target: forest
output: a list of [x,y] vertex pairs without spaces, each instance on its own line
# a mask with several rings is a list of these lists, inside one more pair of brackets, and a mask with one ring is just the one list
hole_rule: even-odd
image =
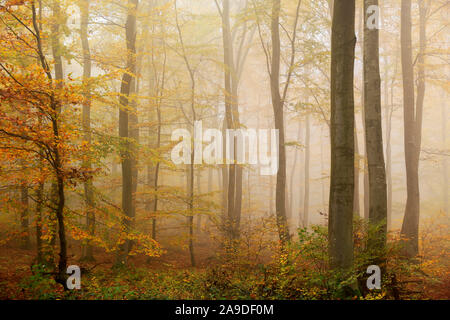
[[450,234],[448,165],[450,154],[448,106],[450,65],[450,0],[0,0],[0,300],[439,300],[450,299]]

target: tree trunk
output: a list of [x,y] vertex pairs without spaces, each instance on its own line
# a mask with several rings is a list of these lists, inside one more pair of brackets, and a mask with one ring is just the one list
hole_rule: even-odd
[[426,31],[425,27],[426,17],[425,1],[419,1],[419,7],[420,21],[419,25],[420,31],[420,46],[418,58],[418,74],[417,103],[415,106],[414,85],[414,75],[412,55],[412,41],[411,31],[412,27],[411,14],[411,0],[402,0],[401,15],[401,42],[404,104],[404,132],[405,156],[407,183],[407,199],[404,218],[402,226],[401,233],[405,238],[405,254],[409,257],[417,256],[419,248],[418,244],[419,230],[420,202],[419,177],[418,173],[421,144],[422,115],[425,90],[425,78],[424,69],[426,42]]
[[[83,138],[89,148],[91,144],[91,103],[92,103],[89,80],[91,76],[91,63],[90,50],[88,38],[89,12],[89,0],[84,0],[80,3],[81,19],[80,32],[83,54],[83,66],[84,96],[82,116],[83,132]],[[93,182],[90,177],[84,184],[84,190],[86,210],[86,224],[88,232],[92,238],[95,234],[95,222],[94,203]],[[93,247],[89,240],[83,248],[82,258],[83,260],[92,261],[94,260],[93,253]],[[92,169],[92,167],[89,154],[87,154],[82,165],[84,169],[88,171]]]
[[[443,187],[442,191],[443,201],[443,209],[448,216],[449,212],[449,196],[448,191],[449,193],[448,174],[448,157],[444,157],[442,165],[443,175]],[[446,103],[444,98],[442,104],[442,142],[444,151],[447,146],[447,119],[447,109]]]
[[[366,151],[369,173],[369,222],[372,226],[377,227],[377,232],[369,238],[369,246],[376,248],[384,248],[386,243],[387,203],[387,199],[386,178],[383,145],[381,107],[381,84],[379,62],[379,28],[369,29],[366,22],[364,28],[364,104],[365,126]],[[364,10],[366,13],[365,21],[369,21],[368,10],[370,6],[378,6],[378,0],[364,0]]]
[[[289,200],[288,217],[291,220],[294,216],[293,212],[294,208],[294,180],[297,163],[298,159],[298,154],[299,152],[296,147],[294,150],[294,159],[292,167],[292,169],[290,177],[289,196],[290,202]],[[302,129],[300,120],[299,119],[298,127],[298,131],[297,142],[300,143],[301,139],[301,129]],[[291,223],[293,224],[292,220]]]
[[284,117],[284,102],[281,97],[280,92],[280,57],[281,55],[279,27],[280,5],[280,0],[274,0],[272,8],[271,23],[272,53],[270,78],[272,102],[274,113],[275,123],[275,127],[278,131],[279,136],[278,147],[279,166],[277,175],[276,188],[276,201],[275,205],[277,225],[281,246],[284,248],[290,240],[291,237],[287,223],[286,206],[286,157],[285,140]]
[[358,135],[356,125],[356,120],[355,123],[355,134],[354,138],[355,150],[355,164],[354,173],[355,175],[354,180],[355,178],[354,194],[353,209],[354,217],[360,217],[360,209],[359,188],[359,184],[360,160],[359,148]]
[[306,130],[305,137],[305,177],[304,182],[305,188],[304,199],[303,222],[303,228],[308,228],[309,220],[309,214],[310,182],[310,148],[311,150],[310,141],[310,115],[309,112],[306,116],[305,126]]
[[[127,234],[132,229],[132,219],[134,218],[133,201],[133,168],[130,142],[128,140],[131,136],[129,125],[130,112],[128,108],[130,103],[130,96],[132,92],[133,79],[136,71],[136,12],[138,4],[138,0],[128,0],[129,5],[125,29],[126,35],[127,59],[127,71],[122,75],[121,91],[121,95],[119,99],[120,106],[119,115],[119,135],[123,142],[124,147],[121,153],[122,175],[122,208],[123,214],[127,217],[122,220]],[[115,268],[126,264],[128,254],[131,248],[131,241],[127,240],[120,247],[116,259]]]
[[331,141],[331,172],[328,228],[330,263],[333,268],[345,269],[351,267],[353,260],[353,234],[352,230],[353,214],[354,179],[354,116],[353,80],[356,36],[355,38],[355,0],[335,0],[334,4],[332,28],[331,95],[331,119],[330,123]]

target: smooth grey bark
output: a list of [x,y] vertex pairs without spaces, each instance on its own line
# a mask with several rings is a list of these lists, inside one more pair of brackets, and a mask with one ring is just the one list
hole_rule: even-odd
[[[91,108],[92,100],[89,81],[91,77],[91,57],[88,36],[89,14],[89,8],[90,4],[88,0],[82,0],[79,4],[81,13],[80,34],[83,56],[83,84],[84,88],[83,97],[82,123],[83,131],[83,139],[89,147],[92,141],[91,132]],[[95,234],[94,192],[92,178],[90,178],[84,182],[84,191],[86,214],[86,225],[88,233],[92,238]],[[92,261],[94,260],[92,244],[88,241],[83,247],[82,258],[83,260]],[[90,159],[88,154],[82,164],[83,168],[89,172],[92,168]]]
[[62,47],[60,42],[61,34],[61,29],[62,25],[61,20],[62,18],[61,9],[58,1],[52,0],[52,8],[53,22],[51,25],[51,38],[50,36],[51,43],[52,53],[54,61],[54,71],[56,84],[58,88],[61,88],[62,84],[61,82],[64,77],[63,71],[62,52]]
[[[123,213],[126,217],[122,220],[125,228],[125,232],[129,232],[132,227],[132,220],[134,219],[133,200],[133,190],[132,149],[129,139],[131,138],[130,127],[130,113],[129,106],[136,69],[136,12],[138,5],[138,0],[129,0],[127,16],[125,28],[126,37],[127,59],[126,71],[123,75],[120,91],[121,95],[119,99],[120,106],[119,115],[119,135],[123,142],[123,146],[121,154],[122,176],[122,209]],[[131,249],[132,241],[126,240],[124,244],[120,246],[117,255],[115,265],[116,267],[127,264],[127,255]]]
[[[230,23],[230,5],[229,0],[224,0],[221,10],[217,1],[215,2],[222,19],[222,32],[224,56],[225,98],[225,121],[227,129],[237,129],[241,127],[239,112],[238,92],[239,84],[243,70],[255,29],[251,32],[247,40],[247,23],[244,24],[240,41],[237,46],[236,53],[234,49],[232,29]],[[236,239],[240,237],[240,225],[242,206],[243,182],[243,167],[235,163],[231,163],[226,173],[228,177],[228,185],[226,186],[227,194],[227,221],[226,223],[229,235],[231,239]],[[236,158],[236,139],[235,137],[234,150],[234,155]]]
[[[304,182],[299,184],[299,193],[298,191],[299,197],[298,218],[298,227],[301,228],[303,227],[303,216],[305,193],[305,183],[304,185],[305,177],[305,173],[304,162],[302,166],[302,164],[300,164],[299,171],[298,180],[302,182]],[[298,142],[302,144],[302,149],[299,151],[301,160],[303,158],[304,160],[304,153],[305,155],[304,148],[305,141],[304,136],[304,132],[305,131],[300,128],[299,129],[299,133]]]
[[421,138],[423,107],[425,90],[425,69],[424,65],[425,61],[426,39],[426,14],[425,1],[419,0],[419,35],[420,41],[418,58],[417,101],[415,101],[414,74],[412,55],[412,38],[411,31],[412,27],[411,10],[411,0],[402,0],[401,7],[401,47],[403,82],[404,114],[404,131],[405,157],[407,184],[407,199],[401,233],[405,240],[404,254],[411,258],[418,254],[419,246],[418,242],[419,234],[420,200],[419,177],[418,173],[419,169],[419,162],[421,147]]
[[280,66],[281,50],[279,29],[280,11],[280,0],[273,0],[271,19],[271,29],[272,47],[271,68],[270,79],[272,102],[274,112],[275,124],[275,129],[277,129],[279,134],[279,143],[278,148],[279,166],[277,175],[275,208],[276,212],[276,217],[279,236],[282,248],[289,242],[291,237],[287,223],[286,204],[286,155],[285,140],[284,117],[284,102],[280,92]]
[[[291,219],[294,217],[293,211],[294,209],[294,196],[293,198],[294,190],[294,181],[296,170],[298,158],[298,154],[299,152],[296,147],[295,149],[294,147],[294,158],[290,177],[289,192],[289,196],[290,202],[289,200],[288,214],[288,218]],[[300,143],[301,135],[301,131],[302,127],[299,119],[298,127],[298,131],[297,142]]]
[[383,143],[381,107],[381,83],[379,61],[379,32],[378,28],[369,29],[367,22],[369,20],[368,9],[371,6],[378,6],[378,0],[364,0],[365,21],[364,28],[364,52],[363,56],[364,72],[364,103],[366,154],[368,163],[369,185],[369,223],[373,226],[377,226],[377,232],[369,237],[369,246],[376,248],[384,248],[386,243],[387,221],[387,190]]
[[[449,212],[449,197],[448,168],[448,157],[444,157],[442,164],[443,178],[443,187],[442,191],[443,201],[443,208],[445,213],[448,214]],[[445,99],[443,99],[442,104],[442,142],[444,150],[447,146],[447,112],[447,108]]]
[[353,209],[354,217],[360,217],[360,209],[359,188],[359,179],[360,165],[359,142],[358,135],[356,125],[356,120],[355,122],[355,134],[354,138],[355,150],[355,159],[354,178],[355,182],[354,190],[354,194]]
[[[385,141],[386,159],[386,171],[387,193],[387,231],[391,230],[392,222],[392,148],[391,144],[392,130],[392,118],[394,107],[394,85],[395,79],[397,72],[397,64],[398,60],[396,55],[395,60],[395,65],[394,72],[392,78],[390,82],[388,80],[388,73],[389,67],[388,62],[386,62],[385,79],[385,119],[386,137]],[[390,93],[389,90],[389,85],[390,87]]]
[[330,123],[331,141],[331,173],[328,230],[330,263],[333,268],[346,269],[352,266],[353,260],[353,225],[354,167],[354,94],[353,90],[355,49],[356,40],[355,33],[355,0],[335,0],[333,13],[331,49],[331,119]]
[[303,228],[307,228],[309,223],[309,212],[310,190],[310,156],[311,152],[310,139],[311,132],[310,123],[310,113],[306,114],[305,127],[305,153],[304,168],[305,172],[304,179],[305,190],[304,195],[303,222],[302,221]]
[[[232,87],[233,84],[232,77],[234,63],[233,58],[233,49],[231,36],[229,0],[223,0],[222,17],[222,29],[225,72],[224,70],[225,82],[225,109],[226,129],[235,129],[237,124],[234,118],[233,107],[235,97],[233,96]],[[227,217],[226,228],[230,239],[238,239],[238,228],[239,228],[235,210],[236,184],[236,165],[234,162],[229,165],[228,173],[227,200]],[[233,144],[234,148],[235,148],[233,154],[236,155],[236,138]]]

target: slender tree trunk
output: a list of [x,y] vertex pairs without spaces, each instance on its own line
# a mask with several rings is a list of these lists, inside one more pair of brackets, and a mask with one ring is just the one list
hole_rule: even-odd
[[[62,53],[62,47],[60,42],[61,34],[62,20],[63,16],[61,10],[59,2],[55,0],[52,0],[51,6],[52,10],[52,18],[53,20],[50,29],[50,40],[52,52],[54,63],[54,84],[57,89],[61,89],[63,85],[64,74],[63,70]],[[58,184],[57,180],[52,182],[51,194],[52,202],[57,206],[59,201],[58,198]],[[56,230],[56,226],[58,222],[56,216],[50,216],[49,221],[49,225],[50,229]],[[55,246],[56,242],[56,238],[52,232],[52,236],[49,240],[51,247]],[[56,108],[57,108],[55,117],[60,114],[62,106],[58,103],[55,104]]]
[[353,262],[353,230],[352,226],[353,218],[354,172],[354,112],[353,81],[355,50],[355,0],[335,0],[334,4],[332,28],[331,97],[331,172],[328,228],[330,263],[332,267],[345,269],[350,267]]
[[[301,228],[303,227],[303,216],[304,216],[303,212],[304,208],[305,192],[305,183],[304,185],[305,177],[305,169],[304,164],[300,163],[298,180],[303,183],[299,183],[299,190],[298,194],[299,194],[298,200],[299,198],[298,211],[298,227]],[[304,147],[305,143],[304,134],[303,130],[300,129],[298,142],[302,145],[302,149],[299,151],[301,160],[302,158],[303,160],[305,156],[304,153]]]
[[51,25],[51,43],[52,53],[54,61],[54,66],[55,78],[57,87],[61,88],[62,84],[61,83],[64,77],[63,70],[62,53],[62,49],[60,41],[61,33],[62,21],[62,16],[60,6],[58,1],[54,0],[52,1],[53,21]]
[[[289,217],[291,220],[294,216],[293,212],[294,208],[294,195],[293,197],[294,191],[294,180],[297,163],[299,151],[295,147],[294,152],[294,159],[292,167],[292,171],[290,177],[290,182],[289,191],[290,193],[289,198],[290,198],[288,211]],[[302,129],[300,120],[299,119],[298,127],[298,131],[297,142],[300,143],[301,139],[301,129]]]
[[281,97],[280,92],[280,61],[281,55],[279,27],[280,5],[280,0],[273,0],[271,23],[272,51],[270,82],[271,86],[272,103],[274,112],[275,123],[275,127],[278,131],[279,136],[278,147],[279,166],[277,175],[276,190],[276,217],[279,236],[282,248],[284,248],[290,240],[291,237],[287,223],[286,206],[286,157],[285,140],[284,117],[284,109],[283,111],[284,102]]
[[359,184],[360,160],[359,148],[358,135],[356,125],[356,120],[355,122],[355,137],[354,141],[355,145],[355,165],[354,172],[355,170],[355,175],[354,180],[355,178],[354,196],[353,209],[354,217],[360,217],[360,209],[359,188]]
[[[364,30],[364,91],[365,99],[364,103],[365,125],[366,153],[368,161],[369,175],[369,221],[371,225],[377,227],[377,232],[369,238],[369,245],[378,248],[384,248],[386,243],[387,221],[387,192],[385,166],[383,148],[382,120],[381,111],[381,83],[379,61],[379,28],[369,29],[367,23],[365,23]],[[364,10],[366,13],[365,21],[370,20],[367,14],[369,6],[378,6],[378,0],[364,0]]]
[[309,112],[306,116],[305,127],[306,131],[305,136],[305,177],[304,181],[305,187],[304,201],[303,220],[303,227],[307,229],[309,222],[309,215],[310,181],[310,148],[311,150],[310,141],[310,115]]
[[36,200],[37,198],[36,207],[36,222],[35,220],[36,226],[36,241],[37,255],[36,260],[38,264],[44,263],[44,257],[42,241],[42,213],[44,197],[44,184],[43,182],[39,182],[37,187],[36,190]]
[[322,205],[325,211],[326,205],[325,185],[325,177],[324,152],[324,148],[323,137],[324,139],[323,132],[323,125],[321,128],[321,140],[320,138],[321,157],[320,162],[321,160],[321,185],[322,191],[321,189],[322,199]]
[[[52,168],[56,177],[56,200],[56,207],[55,214],[58,227],[58,232],[60,248],[57,273],[55,277],[56,281],[61,284],[67,289],[66,279],[67,255],[67,244],[65,232],[64,217],[65,197],[63,164],[59,148],[59,142],[61,138],[58,119],[59,112],[61,108],[59,101],[56,100],[54,91],[51,91],[50,97],[51,119],[53,145],[55,146],[51,148],[51,154],[53,159]],[[54,84],[51,72],[43,51],[40,29],[38,25],[35,5],[33,1],[31,4],[32,12],[32,18],[34,33],[37,44],[37,52],[43,69],[50,83],[50,86],[53,90],[53,84]],[[62,84],[57,84],[57,88],[61,88]]]
[[[201,174],[200,170],[197,170],[197,175],[196,188],[197,194],[200,200],[201,190]],[[202,216],[203,215],[199,214],[197,216],[197,225],[196,230],[197,228],[197,234],[200,234],[201,232],[202,220]],[[198,200],[197,202],[197,208],[201,207],[200,206],[200,204]]]
[[[367,150],[366,139],[365,134],[363,135],[364,155],[362,155],[363,167],[363,194],[364,214],[364,218],[367,222],[369,219],[369,173],[367,157]],[[361,13],[359,18],[359,22],[358,33],[361,39],[358,43],[361,50],[362,54],[364,54],[364,45],[363,47],[364,40],[364,36],[363,29],[366,22],[364,6],[361,6]],[[363,129],[364,133],[366,130],[365,125],[365,106],[364,108],[365,100],[365,85],[364,72],[362,69],[361,90],[361,114]]]
[[[123,140],[124,147],[121,155],[122,173],[122,208],[123,214],[127,217],[123,219],[126,234],[132,229],[133,210],[133,176],[131,146],[128,140],[131,136],[129,126],[130,111],[128,110],[130,102],[130,96],[132,92],[133,79],[136,71],[136,12],[138,4],[138,0],[128,0],[129,5],[125,29],[126,35],[127,57],[127,71],[122,75],[121,94],[119,101],[120,105],[119,116],[119,135]],[[126,264],[128,254],[131,248],[131,241],[126,240],[124,244],[120,246],[116,259],[115,267],[118,267]]]
[[[448,168],[448,157],[444,157],[442,165],[443,175],[443,187],[442,191],[443,201],[443,209],[446,214],[449,214],[449,199]],[[447,113],[447,109],[446,103],[444,98],[442,104],[442,139],[443,149],[447,148],[447,120],[448,122]]]
[[[230,22],[230,17],[229,0],[223,0],[222,19],[224,59],[225,70],[224,74],[225,78],[225,109],[226,129],[236,129],[235,113],[233,114],[235,96],[233,96],[233,74],[234,68],[233,51]],[[227,203],[228,218],[226,223],[228,231],[228,234],[231,240],[238,238],[238,224],[235,205],[236,205],[236,192],[237,166],[233,158],[228,170]],[[231,144],[234,148],[233,156],[236,156],[236,138],[233,136],[234,142]],[[240,176],[242,176],[242,171],[240,171]]]
[[386,146],[386,171],[387,193],[387,231],[391,230],[392,221],[392,179],[391,175],[392,159],[391,136],[392,122],[392,117],[394,98],[394,81],[396,72],[394,72],[391,83],[390,98],[389,95],[388,70],[389,70],[388,62],[386,62],[385,79],[385,122],[386,138],[385,142]]
[[425,90],[425,74],[424,70],[426,42],[426,31],[425,27],[426,19],[426,12],[424,0],[419,1],[419,8],[420,20],[419,24],[420,34],[420,46],[418,58],[418,73],[417,102],[415,106],[414,85],[414,75],[412,55],[412,42],[411,31],[412,27],[411,14],[411,0],[402,0],[401,19],[401,41],[402,61],[403,83],[404,107],[404,126],[405,156],[407,183],[407,200],[401,234],[406,238],[405,247],[405,254],[409,257],[415,257],[418,253],[419,247],[418,243],[419,231],[420,201],[419,178],[418,173],[421,144],[422,115]]
[[[83,138],[89,148],[91,145],[91,103],[92,103],[89,80],[91,76],[91,63],[90,50],[88,38],[89,12],[89,0],[84,0],[80,3],[81,19],[80,32],[83,54],[83,68],[84,94],[82,124],[83,122]],[[84,190],[86,210],[86,224],[88,232],[92,238],[95,234],[95,222],[94,203],[93,182],[91,178],[84,182]],[[93,253],[93,247],[89,240],[83,248],[82,260],[92,261],[94,260]],[[82,164],[84,169],[90,171],[92,167],[89,154],[87,154]]]

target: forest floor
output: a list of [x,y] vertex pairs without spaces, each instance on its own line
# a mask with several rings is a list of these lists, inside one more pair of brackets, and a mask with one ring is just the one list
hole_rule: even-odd
[[[81,290],[76,290],[64,292],[61,286],[55,283],[52,278],[31,269],[36,252],[29,250],[23,250],[10,246],[1,246],[0,251],[0,300],[19,299],[222,299],[330,299],[323,288],[307,286],[309,282],[296,282],[292,279],[283,281],[282,273],[289,279],[289,271],[260,265],[246,270],[239,267],[228,267],[214,259],[206,242],[200,242],[196,248],[197,268],[190,267],[188,251],[175,246],[166,248],[166,254],[157,258],[149,258],[143,255],[130,257],[128,269],[122,272],[112,271],[113,255],[97,250],[95,253],[96,261],[88,264],[80,262],[76,254],[70,257],[69,264],[81,265],[82,271]],[[446,263],[437,275],[431,276],[423,271],[396,279],[405,282],[397,299],[450,299],[450,279],[448,267]],[[396,295],[389,289],[382,292],[366,295],[364,299],[393,299]],[[352,299],[363,299],[362,296],[355,295]],[[70,252],[77,252],[76,248],[72,247]]]

